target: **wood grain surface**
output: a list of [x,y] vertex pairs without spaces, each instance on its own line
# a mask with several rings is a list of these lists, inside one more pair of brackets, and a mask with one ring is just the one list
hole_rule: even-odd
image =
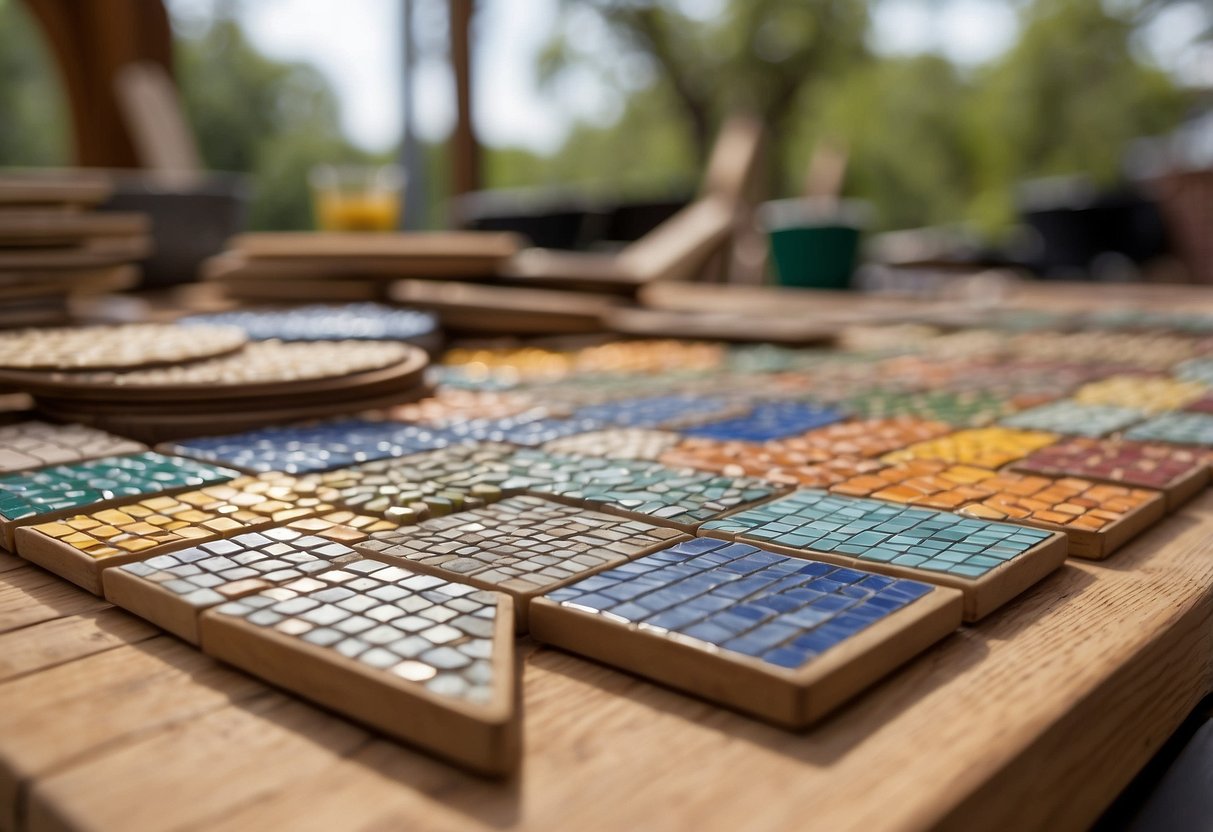
[[1097,817],[1213,684],[1213,496],[1207,492],[1100,564],[1074,561],[977,625],[961,630],[807,733],[783,731],[594,663],[524,640],[524,761],[519,775],[505,784],[478,779],[256,682],[32,566],[0,560],[0,828],[7,829],[747,829],[1082,829]]

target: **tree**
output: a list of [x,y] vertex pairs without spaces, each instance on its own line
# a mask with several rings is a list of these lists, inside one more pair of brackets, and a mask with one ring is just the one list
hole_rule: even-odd
[[0,0],[0,166],[51,166],[67,164],[70,156],[70,134],[67,105],[56,75],[53,60],[38,28],[19,3],[9,0]]

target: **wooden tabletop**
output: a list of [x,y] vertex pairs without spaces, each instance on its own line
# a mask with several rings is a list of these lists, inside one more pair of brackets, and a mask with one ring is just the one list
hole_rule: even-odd
[[923,829],[1080,829],[1092,822],[1213,685],[1213,492],[1208,492],[1101,564],[1073,562],[998,613],[950,637],[810,733],[788,733],[558,651],[524,643],[525,760],[520,775],[504,784],[476,779],[216,663],[184,643],[15,558],[0,554],[0,829],[376,829]]

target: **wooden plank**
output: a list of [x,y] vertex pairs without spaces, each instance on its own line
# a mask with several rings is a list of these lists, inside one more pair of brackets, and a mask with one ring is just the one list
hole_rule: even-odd
[[28,565],[3,572],[3,578],[0,582],[0,633],[68,616],[83,614],[100,610],[110,606],[105,600],[82,592],[58,578],[40,569]]
[[0,552],[0,574],[7,571],[20,568],[26,565],[21,559],[13,555],[4,552]]
[[[207,828],[212,818],[252,804],[294,782],[324,771],[371,739],[367,732],[281,694],[272,694],[238,705],[225,707],[99,754],[41,780],[30,792],[27,830],[120,829],[131,832],[163,830],[170,822],[173,827]],[[167,819],[164,800],[149,799],[148,762],[158,760],[153,782],[155,791],[165,795],[189,795]]]
[[127,644],[137,643],[157,635],[159,631],[152,626],[117,609],[110,608],[87,614],[56,619],[0,635],[0,682],[38,671]]
[[[266,688],[250,678],[223,668],[214,661],[176,640],[165,637],[111,650],[0,684],[0,828],[15,828],[20,814],[26,784],[113,743],[195,717],[233,702],[264,693]],[[153,771],[160,761],[147,760]]]

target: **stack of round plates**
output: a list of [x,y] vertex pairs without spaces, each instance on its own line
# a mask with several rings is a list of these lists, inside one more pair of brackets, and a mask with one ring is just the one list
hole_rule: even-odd
[[285,342],[276,340],[249,342],[243,330],[232,326],[139,324],[130,326],[24,330],[0,334],[0,383],[34,395],[37,408],[50,417],[93,425],[150,442],[208,433],[240,430],[283,421],[339,415],[413,400],[425,394],[424,372],[429,360],[423,350],[400,342],[362,340]]

